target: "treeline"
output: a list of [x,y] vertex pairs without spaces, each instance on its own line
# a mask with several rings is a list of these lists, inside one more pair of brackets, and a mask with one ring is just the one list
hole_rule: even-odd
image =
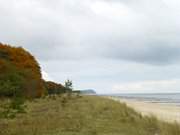
[[[62,86],[64,85],[60,84],[50,81],[44,81],[44,85],[47,91],[48,96],[49,95],[60,94],[72,92],[72,88],[66,87],[68,86]],[[66,82],[65,83],[66,85]]]
[[32,98],[41,97],[47,94],[60,94],[71,91],[69,88],[67,88],[60,84],[53,82],[48,82],[43,80],[42,77],[41,73],[41,69],[38,62],[36,60],[34,56],[32,55],[27,51],[21,47],[12,47],[12,46],[0,43],[0,97],[5,97],[22,96],[28,98]]

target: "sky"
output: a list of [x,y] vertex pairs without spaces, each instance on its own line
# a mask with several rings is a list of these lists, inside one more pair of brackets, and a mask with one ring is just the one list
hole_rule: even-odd
[[74,89],[93,89],[100,93],[145,93],[180,92],[180,15],[180,0],[50,0],[0,0],[0,42],[16,46],[22,46],[32,53],[38,60],[41,66],[44,79],[62,83],[67,79],[73,80]]

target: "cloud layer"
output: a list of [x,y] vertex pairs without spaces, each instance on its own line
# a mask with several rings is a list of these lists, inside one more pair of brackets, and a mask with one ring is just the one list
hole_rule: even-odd
[[[127,78],[134,78],[133,81],[143,81],[146,77],[151,81],[168,79],[164,76],[161,77],[153,76],[148,72],[149,68],[153,68],[152,72],[158,72],[158,74],[163,74],[163,71],[172,65],[177,69],[169,72],[173,75],[179,72],[178,70],[180,57],[180,41],[179,37],[180,33],[180,2],[177,0],[119,0],[68,0],[8,0],[4,1],[0,0],[0,14],[1,18],[0,27],[0,37],[2,42],[24,47],[31,51],[38,59],[43,68],[54,80],[61,81],[69,77],[75,80],[75,81],[79,87],[94,87],[98,89],[105,89],[110,92],[114,85],[113,80],[117,83],[122,83],[123,79],[127,81],[132,80]],[[141,77],[139,78],[135,71],[138,67],[147,74],[139,73]],[[100,86],[105,82],[111,80],[107,86]],[[122,72],[124,69],[120,67],[126,66],[126,75]],[[128,65],[134,64],[134,69],[128,67]],[[179,78],[174,75],[174,79]],[[133,74],[137,75],[132,77]],[[105,78],[110,77],[111,79]],[[85,76],[85,78],[80,78]]]

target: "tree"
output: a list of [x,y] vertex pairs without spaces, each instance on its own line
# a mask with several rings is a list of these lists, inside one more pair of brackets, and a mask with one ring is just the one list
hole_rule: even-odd
[[10,63],[5,61],[3,63],[1,60],[2,65],[0,65],[0,70],[1,68],[0,75],[0,97],[13,97],[22,96],[24,91],[24,86],[25,78],[23,70],[21,70],[17,69],[14,65]]
[[24,84],[26,76],[25,75],[23,70],[20,70],[17,68],[11,63],[6,61],[1,60],[0,63],[1,63],[0,68],[0,98],[3,97],[8,97],[10,102],[8,102],[2,105],[1,107],[0,114],[0,118],[13,118],[15,117],[17,113],[24,113],[25,111],[25,100],[24,95],[25,89]]
[[68,80],[65,81],[65,87],[70,90],[74,89],[73,88],[73,84],[72,81],[68,79]]
[[[22,78],[26,81],[23,82],[24,91],[23,92],[24,96],[31,98],[44,96],[45,90],[42,79],[41,70],[39,65],[34,56],[29,53],[29,52],[25,50],[21,47],[11,47],[11,46],[0,43],[0,77],[2,78],[0,81],[0,92],[7,91],[8,90],[12,92],[14,88],[15,89],[18,89],[16,88],[22,85],[17,83],[20,83],[16,81],[15,77]],[[12,74],[10,66],[11,67],[15,67],[17,69],[15,69]],[[17,73],[17,71],[21,71],[22,74]],[[10,75],[14,77],[13,78],[9,77]],[[5,81],[5,78],[9,78],[11,79],[6,79]]]

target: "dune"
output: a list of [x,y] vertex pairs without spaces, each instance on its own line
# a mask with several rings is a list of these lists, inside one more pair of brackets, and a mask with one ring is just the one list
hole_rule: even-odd
[[107,97],[114,100],[115,100],[119,102],[126,103],[126,105],[132,108],[143,115],[143,116],[145,115],[152,116],[152,115],[156,117],[160,120],[162,120],[168,122],[175,122],[180,123],[180,106],[176,106],[178,105],[168,103],[164,104],[141,101],[133,99],[124,99],[113,97]]

